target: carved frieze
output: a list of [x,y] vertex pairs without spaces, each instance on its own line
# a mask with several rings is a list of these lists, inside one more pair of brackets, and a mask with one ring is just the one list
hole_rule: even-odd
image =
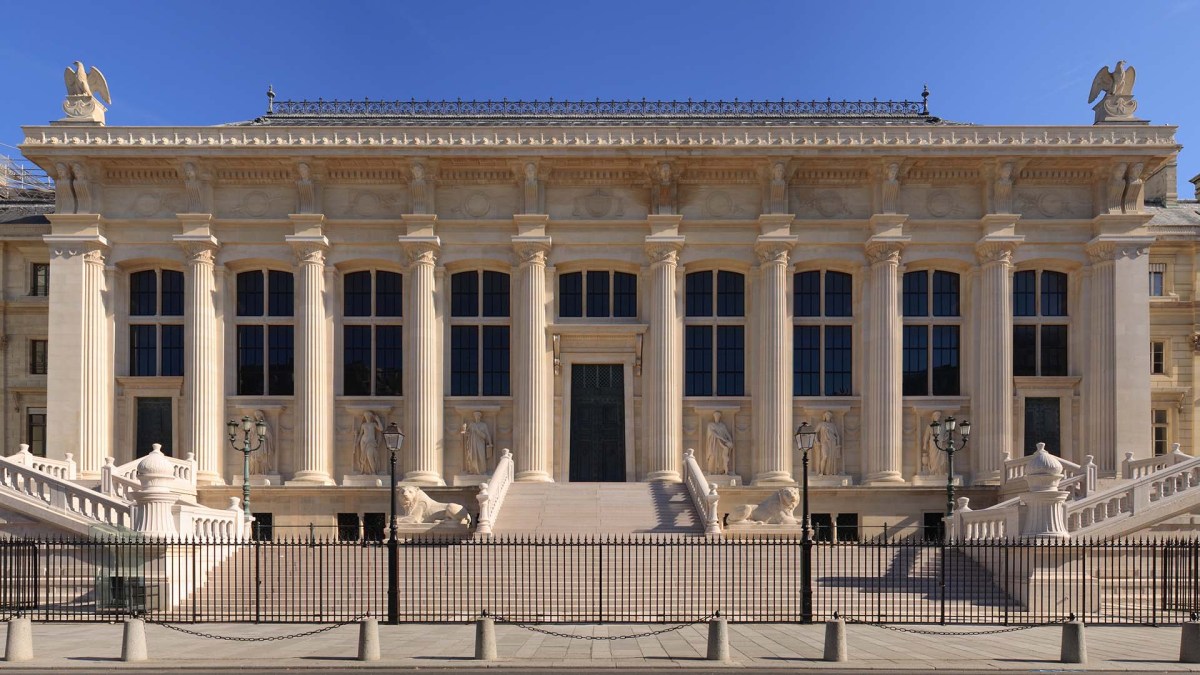
[[869,190],[865,187],[800,187],[792,190],[790,200],[792,212],[802,219],[860,219],[869,217],[871,212]]
[[902,213],[909,213],[913,218],[932,219],[975,219],[983,215],[981,204],[981,188],[967,186],[959,187],[930,187],[906,186],[900,201]]
[[287,188],[262,186],[251,188],[222,187],[216,191],[214,212],[220,217],[252,219],[265,218],[285,218],[294,205],[294,193],[288,194]]
[[356,219],[395,218],[408,211],[407,190],[402,187],[377,187],[333,186],[325,190],[325,199],[328,216]]
[[1069,219],[1090,218],[1092,210],[1091,190],[1084,186],[1063,186],[1059,187],[1019,187],[1015,190],[1014,203],[1015,213],[1020,213],[1025,219]]
[[757,207],[761,200],[759,188],[751,186],[723,186],[719,187],[699,186],[684,186],[681,190],[681,213],[687,218],[714,220],[755,218],[759,211]]
[[448,218],[469,220],[474,219],[510,219],[517,211],[518,193],[514,186],[456,186],[439,188],[437,194],[439,213]]
[[182,188],[164,186],[144,187],[128,187],[123,186],[110,188],[106,192],[106,207],[104,213],[108,218],[132,218],[137,219],[172,218],[178,213],[199,211],[188,211],[188,200]]
[[638,220],[644,219],[648,213],[645,190],[636,190],[622,186],[570,187],[560,187],[552,185],[547,189],[546,200],[546,207],[553,220],[586,219],[615,219]]

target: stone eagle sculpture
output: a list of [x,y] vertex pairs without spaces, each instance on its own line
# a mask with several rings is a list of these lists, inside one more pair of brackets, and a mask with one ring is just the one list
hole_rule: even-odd
[[1102,66],[1093,80],[1088,100],[1091,104],[1103,91],[1105,95],[1094,107],[1096,114],[1096,122],[1123,121],[1130,121],[1137,105],[1131,94],[1136,78],[1136,70],[1132,67],[1126,67],[1126,62],[1120,59],[1112,70]]
[[73,68],[69,67],[64,70],[64,77],[68,96],[62,105],[67,117],[60,121],[69,122],[91,122],[104,124],[105,107],[94,99],[98,98],[111,106],[111,97],[106,80],[101,71],[94,66],[87,70],[81,61],[76,61]]

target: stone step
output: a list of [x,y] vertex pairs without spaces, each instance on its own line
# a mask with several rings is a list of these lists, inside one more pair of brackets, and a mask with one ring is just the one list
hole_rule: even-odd
[[703,530],[697,522],[686,487],[681,484],[651,483],[514,483],[510,488],[493,530],[497,534],[698,534]]

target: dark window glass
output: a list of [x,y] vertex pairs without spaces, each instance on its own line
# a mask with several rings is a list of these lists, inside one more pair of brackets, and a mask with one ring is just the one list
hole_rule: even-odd
[[29,370],[30,374],[46,374],[48,363],[48,340],[32,340],[30,343],[30,363]]
[[479,326],[451,326],[451,396],[473,396],[478,395],[478,345]]
[[262,271],[241,272],[237,276],[237,316],[262,316],[264,311],[264,276]]
[[933,326],[932,330],[933,338],[932,361],[933,384],[932,393],[936,396],[954,396],[959,395],[960,391],[959,339],[960,335],[959,326]]
[[385,528],[387,525],[387,517],[385,513],[363,513],[363,537],[365,541],[383,541],[385,537]]
[[725,271],[718,271],[717,276],[717,315],[723,317],[744,317],[744,276],[738,273]]
[[559,317],[582,317],[583,313],[582,292],[582,280],[583,276],[581,272],[559,274]]
[[33,263],[31,266],[31,274],[30,295],[35,296],[48,296],[49,290],[50,264],[46,263]]
[[713,380],[712,375],[712,353],[712,326],[686,326],[685,335],[685,396],[711,396]]
[[605,271],[588,271],[586,285],[587,297],[587,317],[610,317],[609,302],[609,273]]
[[[1152,270],[1149,274],[1149,295],[1153,297],[1160,297],[1164,296],[1164,276],[1165,272],[1156,270]],[[35,292],[34,295],[40,294]]]
[[613,272],[613,316],[617,318],[631,318],[637,316],[637,275],[623,272]]
[[157,358],[157,325],[130,325],[130,376],[156,376]]
[[825,308],[824,315],[828,317],[847,317],[852,316],[852,276],[846,273],[836,272],[825,272]]
[[479,291],[478,286],[479,281],[477,272],[472,271],[453,274],[451,278],[451,315],[455,317],[474,317],[479,315],[478,295]]
[[161,272],[162,282],[161,315],[166,316],[182,316],[184,312],[184,276],[182,272],[171,270],[164,270]]
[[264,326],[237,326],[237,395],[262,395],[264,391],[263,349],[264,345]]
[[1063,273],[1050,271],[1043,271],[1041,278],[1041,316],[1067,316],[1067,275]]
[[836,539],[840,542],[851,542],[858,541],[859,535],[859,530],[858,526],[859,520],[857,513],[839,513],[836,517]]
[[717,326],[717,372],[716,395],[721,396],[744,396],[744,326]]
[[387,271],[377,271],[375,275],[375,316],[382,317],[399,317],[403,315],[403,278],[401,274]]
[[254,520],[253,524],[252,539],[255,541],[273,541],[273,513],[259,512],[252,513]]
[[825,396],[851,396],[852,352],[850,326],[826,326],[825,331]]
[[483,326],[483,339],[482,356],[483,374],[482,396],[508,396],[510,390],[509,375],[510,369],[509,326]]
[[794,314],[798,317],[817,317],[821,315],[820,300],[820,272],[816,271],[800,272],[794,276]]
[[293,275],[289,272],[272,270],[268,272],[269,300],[268,312],[269,316],[278,316],[289,317],[294,315],[293,282]]
[[371,326],[346,325],[343,332],[343,394],[349,396],[365,396],[371,394]]
[[793,345],[793,361],[794,373],[793,384],[794,396],[816,396],[820,394],[820,326],[794,326]]
[[371,315],[371,274],[368,270],[346,274],[343,280],[343,315],[350,317],[365,317]]
[[1037,376],[1037,349],[1036,344],[1037,326],[1017,325],[1013,327],[1013,375],[1018,376]]
[[903,396],[924,396],[928,394],[928,326],[903,326]]
[[291,396],[294,392],[294,334],[292,325],[285,326],[268,326],[268,394],[275,396]]
[[690,273],[686,275],[686,317],[713,317],[713,272],[708,271]]
[[1042,325],[1041,330],[1041,376],[1067,376],[1068,368],[1067,358],[1068,354],[1067,335],[1067,325]]
[[338,541],[358,541],[359,537],[359,517],[357,513],[337,513],[337,519]]
[[923,271],[905,273],[903,277],[903,315],[907,317],[921,317],[928,316],[928,273]]
[[1013,316],[1036,316],[1037,312],[1036,305],[1036,271],[1019,271],[1013,275]]
[[815,541],[829,542],[833,540],[833,521],[830,513],[812,513],[810,519],[813,530],[813,537]]
[[933,275],[933,316],[959,316],[959,275],[951,272],[935,271]]
[[376,372],[375,395],[382,396],[401,396],[403,392],[402,377],[403,373],[402,348],[402,326],[391,325],[375,326],[375,366]]
[[42,457],[46,456],[46,413],[27,413],[27,420],[26,441],[30,447],[30,452],[36,456]]
[[166,376],[182,376],[184,372],[184,326],[177,324],[161,325],[161,366],[159,375]]
[[153,316],[157,314],[157,275],[155,270],[148,270],[131,274],[129,279],[130,285],[130,316]]
[[483,279],[483,300],[482,317],[509,317],[509,275],[501,272],[484,271],[482,275]]

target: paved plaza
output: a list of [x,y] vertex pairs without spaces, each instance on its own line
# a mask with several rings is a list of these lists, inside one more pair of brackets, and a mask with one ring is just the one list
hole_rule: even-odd
[[[599,641],[549,636],[511,625],[497,625],[498,661],[485,664],[473,661],[474,625],[458,624],[380,626],[382,661],[371,663],[356,662],[358,625],[345,625],[320,634],[292,640],[232,642],[189,636],[152,623],[145,628],[151,660],[139,664],[119,662],[122,624],[34,624],[35,660],[6,666],[52,671],[124,667],[156,671],[167,669],[341,669],[357,667],[399,669],[458,669],[484,665],[517,670],[583,668],[659,669],[709,669],[721,665],[705,660],[707,626],[694,625],[653,637]],[[1088,627],[1086,633],[1090,662],[1085,666],[1058,663],[1061,629],[1055,625],[1008,633],[967,636],[931,636],[862,625],[847,626],[850,662],[839,664],[822,662],[824,626],[785,624],[730,625],[731,664],[721,667],[749,669],[994,670],[1032,671],[1067,670],[1159,671],[1196,669],[1195,665],[1178,663],[1180,627]],[[195,624],[184,627],[226,636],[271,637],[308,631],[320,626],[300,625]],[[641,633],[663,628],[657,625],[544,626],[554,631],[594,637]],[[914,626],[922,630],[987,631],[987,627]]]

